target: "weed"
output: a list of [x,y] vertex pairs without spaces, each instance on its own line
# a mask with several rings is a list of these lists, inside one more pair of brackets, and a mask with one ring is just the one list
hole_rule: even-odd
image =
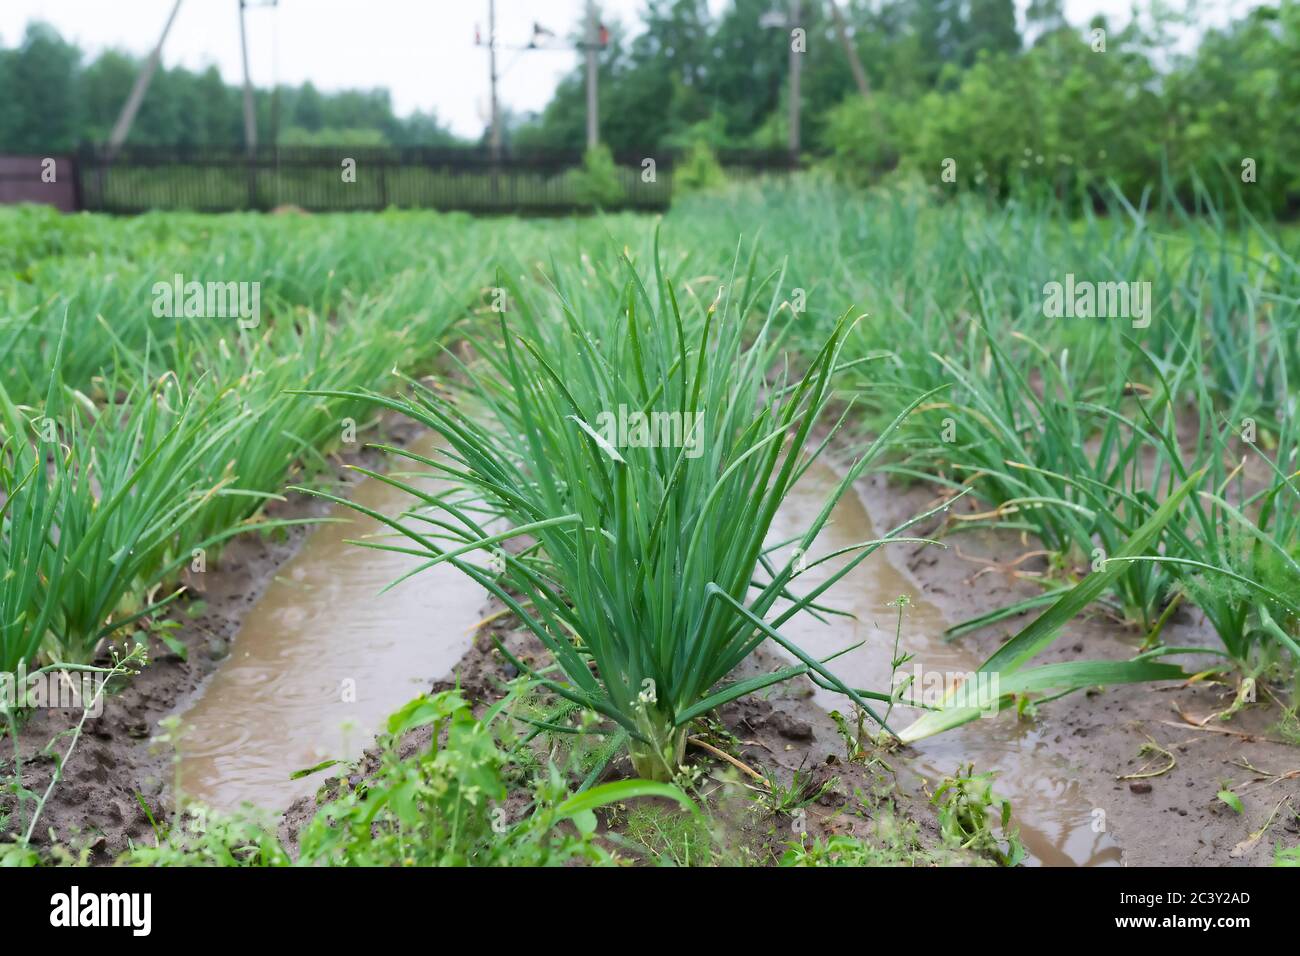
[[[988,855],[1003,866],[1016,866],[1027,853],[1015,830],[1009,829],[1012,809],[1009,801],[994,794],[992,784],[994,773],[973,774],[973,765],[958,767],[957,774],[944,778],[932,796],[931,802],[939,808],[939,823],[944,837],[957,847]],[[999,819],[1001,836],[995,833],[989,822],[990,811]]]
[[714,856],[710,831],[704,819],[681,813],[674,809],[644,803],[629,807],[621,831],[626,839],[642,847],[661,865],[684,866],[706,866],[712,863]]

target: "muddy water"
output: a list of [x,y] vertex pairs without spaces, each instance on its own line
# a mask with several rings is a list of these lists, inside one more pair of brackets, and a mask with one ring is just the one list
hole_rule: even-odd
[[[247,801],[264,808],[280,808],[316,789],[325,773],[292,782],[291,773],[327,760],[356,758],[393,710],[428,687],[432,679],[448,674],[470,645],[470,631],[484,607],[487,594],[452,567],[440,566],[422,572],[383,595],[381,590],[420,562],[418,558],[347,544],[346,539],[396,540],[383,524],[340,506],[330,514],[347,522],[318,526],[252,607],[231,647],[231,656],[215,674],[193,707],[183,715],[181,791],[217,809],[233,809]],[[372,478],[353,488],[352,500],[392,516],[411,506],[412,497]],[[412,442],[412,450],[429,458],[439,444],[428,432]],[[423,488],[437,487],[435,482],[421,480]],[[395,468],[408,464],[394,458]]]
[[[916,745],[912,768],[933,782],[954,771],[962,762],[974,761],[976,772],[998,771],[995,790],[1013,801],[1013,824],[1018,827],[1033,861],[1043,865],[1119,865],[1120,849],[1106,833],[1092,832],[1094,803],[1080,790],[1065,762],[1051,752],[1050,742],[1009,715],[993,719],[982,719]],[[981,661],[957,644],[945,644],[940,637],[950,623],[936,607],[920,597],[917,585],[897,568],[915,545],[890,545],[874,553],[823,595],[819,603],[856,615],[857,621],[833,616],[826,625],[803,613],[782,626],[782,633],[819,659],[864,640],[866,644],[828,665],[850,686],[888,692],[899,609],[889,603],[904,595],[910,601],[903,614],[899,650],[916,656],[903,667],[908,671],[972,672]],[[840,478],[830,466],[818,464],[808,471],[777,517],[770,537],[774,541],[785,540],[805,531]],[[821,555],[880,536],[862,498],[851,492],[841,499],[805,560],[811,565]],[[844,562],[837,560],[804,571],[795,581],[796,593],[804,593],[833,573]],[[815,699],[823,708],[848,712],[848,700],[839,694],[818,689]],[[897,729],[908,725],[921,712],[897,708],[889,722]]]

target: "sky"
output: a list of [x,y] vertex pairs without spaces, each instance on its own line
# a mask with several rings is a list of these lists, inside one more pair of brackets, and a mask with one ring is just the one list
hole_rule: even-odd
[[[279,0],[278,7],[251,7],[247,13],[250,64],[254,85],[314,83],[321,90],[389,88],[397,114],[432,112],[457,135],[476,138],[487,121],[489,99],[487,48],[475,45],[476,25],[486,39],[488,0]],[[92,56],[105,49],[117,48],[142,56],[153,48],[174,0],[0,0],[0,41],[16,44],[30,19],[44,19]],[[164,65],[202,69],[213,63],[230,83],[242,80],[237,0],[184,0],[163,51]],[[578,54],[572,50],[529,51],[499,50],[500,94],[503,109],[523,114],[544,107],[561,78],[576,66]],[[498,43],[506,47],[527,44],[535,20],[565,39],[579,26],[586,0],[497,0]],[[1099,11],[1117,27],[1128,21],[1132,0],[1065,0],[1067,19],[1080,26]],[[645,0],[603,0],[607,19],[635,27]],[[1210,0],[1206,21],[1224,22],[1226,6],[1239,8],[1249,0]],[[721,10],[727,0],[708,0],[711,10]],[[1022,12],[1028,0],[1016,0]]]

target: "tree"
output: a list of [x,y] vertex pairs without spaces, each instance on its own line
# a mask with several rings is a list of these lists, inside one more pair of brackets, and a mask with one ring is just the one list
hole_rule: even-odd
[[22,44],[9,59],[8,80],[5,95],[10,104],[10,124],[5,137],[5,148],[20,152],[45,153],[72,149],[79,142],[81,116],[78,82],[81,53],[76,47],[65,42],[53,28],[43,22],[28,25]]
[[1030,0],[1026,13],[1026,22],[1030,32],[1034,33],[1034,42],[1038,43],[1050,34],[1068,28],[1064,13],[1064,0]]
[[967,66],[974,62],[979,54],[1014,53],[1020,51],[1021,41],[1016,24],[1016,16],[1013,0],[969,0],[969,9],[965,41],[966,46],[963,61]]

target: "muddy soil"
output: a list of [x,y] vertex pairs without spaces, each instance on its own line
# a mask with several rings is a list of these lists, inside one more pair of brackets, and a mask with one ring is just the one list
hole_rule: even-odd
[[[1122,685],[1075,694],[1044,705],[1024,726],[1071,768],[1078,786],[1093,803],[1093,813],[1119,848],[1122,866],[1222,866],[1271,864],[1275,845],[1296,846],[1300,832],[1300,751],[1277,725],[1284,713],[1266,691],[1228,720],[1205,719],[1230,707],[1238,688],[1220,683],[1200,682],[1179,685]],[[949,550],[914,548],[902,563],[920,590],[954,624],[1041,592],[1027,575],[1045,569],[1040,557],[1015,563],[1037,544],[1012,533],[948,536]],[[1076,618],[1040,659],[1043,663],[1085,658],[1122,659],[1132,656],[1142,636],[1099,613]],[[878,475],[862,480],[860,491],[882,528],[892,527],[935,504],[934,490],[918,485],[903,490]],[[1200,611],[1184,605],[1166,627],[1162,637],[1169,646],[1213,646],[1217,639]],[[959,639],[982,660],[1032,618],[1024,615]],[[1173,658],[1191,672],[1212,666],[1222,658],[1204,657]],[[1240,797],[1244,812],[1240,815],[1216,797],[1228,785]],[[1153,742],[1172,756],[1139,751]],[[1272,826],[1258,839],[1251,838],[1272,819]],[[923,536],[940,523],[912,530]]]
[[[1000,739],[1063,770],[1049,780],[1014,781],[1014,761],[1000,788],[1039,787],[1044,792],[1010,794],[1050,808],[1054,800],[1069,806],[1071,821],[1036,844],[1037,862],[1139,865],[1265,865],[1271,861],[1274,843],[1296,844],[1297,825],[1284,800],[1300,809],[1300,776],[1284,776],[1300,767],[1300,750],[1281,741],[1274,725],[1281,716],[1266,694],[1229,720],[1195,726],[1187,721],[1225,709],[1236,688],[1202,682],[1180,687],[1123,686],[1076,695],[1042,706],[1032,718],[998,717]],[[155,645],[150,667],[107,703],[104,716],[91,722],[43,818],[41,834],[52,828],[61,840],[94,841],[96,862],[106,862],[128,842],[150,836],[137,793],[159,814],[171,806],[171,755],[148,746],[161,718],[185,709],[219,666],[251,605],[307,535],[300,530],[285,535],[238,538],[200,581],[206,608],[192,619],[180,607],[174,612],[189,659]],[[878,822],[887,818],[907,824],[914,861],[941,857],[935,812],[928,799],[938,768],[963,758],[961,736],[942,747],[885,754],[870,764],[846,762],[845,744],[810,683],[801,679],[723,709],[720,721],[738,741],[733,754],[746,764],[786,781],[799,769],[818,785],[836,780],[798,821],[811,837],[841,832],[878,840]],[[906,622],[932,630],[1037,593],[1031,579],[1015,576],[1040,570],[1034,559],[1012,564],[1035,546],[1016,535],[950,535],[948,548],[897,548],[887,559],[938,617]],[[1043,660],[1131,656],[1138,637],[1100,615],[1073,622]],[[512,669],[491,647],[486,628],[451,675],[428,675],[428,687],[443,688],[455,681],[480,704],[495,699]],[[882,531],[927,508],[934,493],[925,487],[898,488],[878,476],[859,482],[858,493],[877,530]],[[76,719],[70,711],[34,713],[21,734],[28,761],[24,785],[42,791],[54,762],[38,753]],[[755,862],[771,860],[796,833],[795,817],[752,814],[732,822]],[[1213,641],[1198,613],[1183,611],[1165,632],[1168,643],[1199,646]],[[961,639],[959,652],[980,660],[1025,621],[1021,618]],[[503,619],[490,626],[518,653],[540,661],[543,650]],[[274,517],[324,514],[323,502],[296,496],[271,511]],[[314,799],[298,799],[285,813],[284,832],[288,839],[312,813]],[[1215,797],[1225,785],[1233,785],[1246,811],[1240,816]],[[1172,760],[1138,751],[1152,740],[1173,757],[1170,770],[1124,781],[1123,775],[1160,772]],[[785,664],[776,654],[760,654],[745,664],[753,673]],[[408,424],[387,423],[392,443],[405,444],[414,432]],[[1092,842],[1080,852],[1069,843],[1080,830]],[[989,769],[997,753],[984,750],[975,769]],[[1259,840],[1249,840],[1281,805],[1270,829]],[[959,733],[984,733],[984,720]]]
[[[713,782],[700,787],[725,834],[716,862],[773,864],[794,842],[823,840],[833,835],[854,836],[880,849],[882,859],[898,865],[985,865],[989,862],[970,853],[956,853],[944,844],[923,782],[908,768],[906,760],[883,752],[875,762],[846,760],[845,743],[827,712],[811,703],[814,686],[803,677],[779,686],[770,693],[738,700],[721,708],[717,719],[726,732],[694,735],[732,755],[750,769],[790,787],[798,772],[801,794],[816,797],[797,809],[780,811],[757,799],[753,778],[691,743],[686,759],[709,766]],[[517,675],[517,670],[494,646],[498,639],[515,658],[531,666],[547,662],[548,652],[532,633],[500,618],[482,629],[450,678],[432,682],[431,692],[458,688],[480,714],[506,694],[506,684]],[[280,838],[293,853],[298,832],[312,819],[319,805],[318,796],[298,798],[286,811],[280,827]],[[761,650],[743,664],[737,676],[746,677],[787,666],[787,662]],[[398,750],[405,757],[430,746],[428,727],[407,734]],[[378,768],[379,754],[371,749],[349,771],[354,785]],[[630,761],[624,754],[611,762],[603,779],[612,780],[634,776]],[[515,790],[504,808],[509,816],[521,811],[530,794]],[[321,782],[320,796],[336,794],[343,780],[334,776]],[[601,810],[602,827],[620,832],[623,819]],[[638,856],[638,848],[621,843],[616,847],[625,858]],[[485,607],[487,617],[504,607],[493,598]],[[654,861],[647,850],[642,859]]]
[[[234,538],[205,573],[185,576],[189,593],[173,603],[168,616],[181,626],[171,634],[188,649],[184,659],[155,638],[149,640],[149,664],[120,691],[107,699],[101,716],[90,719],[43,814],[32,842],[48,844],[51,830],[60,842],[91,846],[91,862],[107,863],[130,843],[152,838],[152,828],[141,802],[161,821],[170,810],[175,769],[172,748],[150,744],[163,731],[158,722],[188,706],[231,653],[231,645],[249,611],[281,566],[297,552],[312,526],[298,526],[263,534],[251,533]],[[24,786],[38,794],[46,790],[55,768],[54,753],[67,753],[70,730],[81,717],[78,709],[32,710],[20,731]],[[292,493],[265,509],[268,519],[322,517],[329,509],[328,501]],[[383,457],[372,449],[359,449],[332,457],[335,478],[344,490],[358,482],[358,475],[344,466],[359,463],[379,468]],[[384,441],[405,446],[419,430],[414,424],[395,415],[380,425]],[[12,773],[11,761],[0,762],[0,773]],[[11,804],[0,802],[0,810],[9,810]]]

